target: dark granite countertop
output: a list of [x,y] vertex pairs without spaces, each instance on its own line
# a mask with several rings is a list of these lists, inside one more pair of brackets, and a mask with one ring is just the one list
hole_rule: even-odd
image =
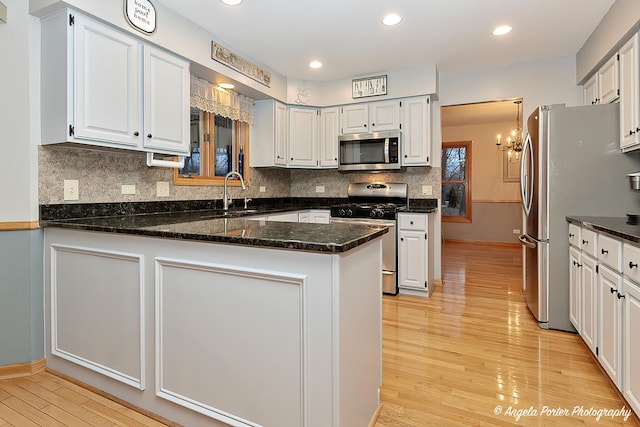
[[600,232],[604,232],[635,244],[640,244],[640,224],[627,224],[627,217],[594,217],[568,216],[566,218],[568,222]]
[[41,225],[47,227],[57,227],[93,231],[119,233],[177,239],[182,239],[264,247],[334,253],[344,252],[370,241],[388,232],[387,227],[345,224],[319,224],[265,221],[245,219],[249,216],[286,210],[281,208],[273,208],[253,211],[236,210],[225,214],[219,209],[162,213],[155,213],[79,218],[69,218],[53,220],[40,220]]

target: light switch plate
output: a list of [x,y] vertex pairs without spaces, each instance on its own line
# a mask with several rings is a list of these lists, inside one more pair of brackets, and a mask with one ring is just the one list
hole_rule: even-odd
[[123,184],[121,187],[121,194],[126,195],[135,195],[136,193],[136,187],[134,184],[126,185],[128,184]]
[[432,186],[430,185],[422,185],[422,195],[426,195],[429,196],[433,195]]
[[64,180],[64,200],[79,200],[79,180]]
[[316,188],[316,193],[324,193],[325,191],[325,186],[323,185],[317,185]]
[[259,192],[261,193],[265,193],[266,191],[266,187],[264,186],[259,186]]
[[169,182],[158,181],[156,185],[157,189],[157,197],[169,197],[170,193],[170,187]]

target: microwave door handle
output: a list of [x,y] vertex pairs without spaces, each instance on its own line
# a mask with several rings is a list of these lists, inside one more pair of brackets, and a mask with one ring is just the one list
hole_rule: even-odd
[[386,164],[389,164],[390,160],[389,159],[389,138],[387,138],[385,139],[384,152],[384,159]]

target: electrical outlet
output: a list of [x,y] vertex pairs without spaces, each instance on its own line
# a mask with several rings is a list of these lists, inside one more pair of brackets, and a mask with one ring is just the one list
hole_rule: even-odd
[[126,195],[135,195],[136,193],[136,186],[133,184],[128,185],[124,184],[121,187],[121,194]]
[[79,200],[79,180],[64,180],[64,200]]
[[432,187],[431,185],[422,185],[422,195],[425,195],[430,196],[433,194]]
[[264,186],[259,186],[259,192],[261,193],[265,193],[266,191],[266,187]]
[[316,193],[324,193],[325,191],[325,187],[322,185],[318,185],[315,187]]
[[156,185],[157,195],[157,197],[169,197],[170,193],[170,187],[169,182],[166,182],[158,181]]
[[513,234],[520,234],[520,229],[514,229],[512,230]]

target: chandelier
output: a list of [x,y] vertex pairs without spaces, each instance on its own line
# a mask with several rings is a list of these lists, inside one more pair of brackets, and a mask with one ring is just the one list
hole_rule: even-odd
[[516,104],[517,112],[515,129],[512,130],[510,136],[508,136],[506,140],[506,144],[502,144],[502,138],[501,134],[497,134],[497,139],[496,146],[499,151],[508,151],[509,157],[511,157],[512,152],[516,152],[514,153],[517,160],[523,148],[522,133],[522,128],[520,120],[520,105],[522,104],[522,100],[517,100],[513,102]]

